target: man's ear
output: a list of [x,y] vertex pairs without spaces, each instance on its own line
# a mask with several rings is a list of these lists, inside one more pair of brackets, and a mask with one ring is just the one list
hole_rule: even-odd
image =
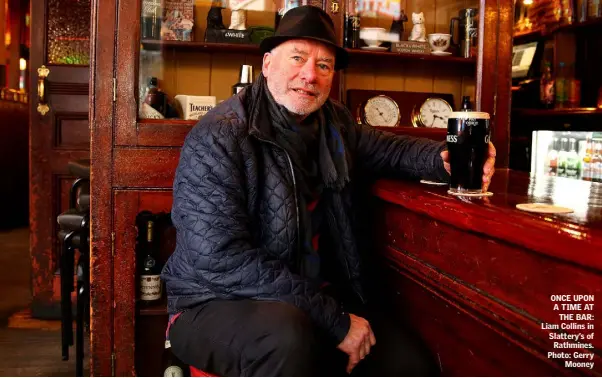
[[264,77],[267,78],[268,76],[269,67],[273,58],[273,54],[269,52],[267,53],[265,53],[263,57],[262,68],[262,72]]

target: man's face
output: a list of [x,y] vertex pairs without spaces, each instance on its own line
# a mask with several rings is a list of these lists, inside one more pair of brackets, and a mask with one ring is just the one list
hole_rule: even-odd
[[333,49],[321,43],[309,40],[291,40],[281,44],[271,52],[264,55],[262,71],[267,81],[268,88],[277,103],[283,106],[292,113],[305,117],[320,108],[327,101],[332,84],[334,74],[335,54]]

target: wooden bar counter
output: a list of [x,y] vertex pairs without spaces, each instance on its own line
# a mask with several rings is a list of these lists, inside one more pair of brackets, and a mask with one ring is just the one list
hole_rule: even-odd
[[[444,375],[479,376],[602,375],[601,347],[602,312],[598,301],[602,300],[602,184],[561,178],[531,177],[525,173],[498,169],[489,188],[495,195],[481,199],[447,195],[447,186],[440,187],[405,181],[381,180],[372,188],[376,198],[373,208],[375,219],[374,227],[379,261],[384,264],[385,298],[393,296],[400,318],[421,333],[435,355]],[[574,213],[565,215],[541,215],[517,210],[515,204],[528,202],[552,203],[574,209]],[[593,363],[593,367],[565,367],[565,361]],[[555,339],[553,334],[583,335],[577,340]],[[590,344],[594,347],[562,348],[564,342]],[[573,352],[595,354],[582,358],[574,358]],[[580,305],[581,310],[569,309],[569,305]],[[550,329],[561,324],[570,329]],[[552,358],[563,357],[560,353],[568,353],[571,358]],[[570,295],[566,298],[551,297],[557,295]],[[577,298],[578,294],[593,297]],[[595,331],[593,339],[586,338]]]

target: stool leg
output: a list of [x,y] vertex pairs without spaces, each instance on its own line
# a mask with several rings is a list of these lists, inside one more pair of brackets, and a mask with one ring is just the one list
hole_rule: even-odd
[[81,257],[81,250],[77,268],[77,301],[76,324],[76,376],[80,377],[83,376],[84,345],[84,322],[85,302],[86,304],[85,296],[86,294],[83,279],[84,270],[82,265],[85,264],[85,258]]
[[74,254],[71,242],[74,232],[71,232],[66,235],[63,241],[62,252],[60,258],[61,303],[61,325],[62,347],[62,359],[65,361],[69,359],[69,346],[73,344],[73,334],[71,316],[71,294],[73,282],[73,275],[69,273],[72,271],[71,267],[73,263],[73,258]]

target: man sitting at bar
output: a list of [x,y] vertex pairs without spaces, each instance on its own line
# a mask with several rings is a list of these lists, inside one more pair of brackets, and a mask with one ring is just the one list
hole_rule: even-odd
[[[357,123],[344,105],[329,99],[334,73],[348,64],[347,52],[337,45],[333,24],[327,13],[313,6],[302,6],[286,12],[275,35],[262,41],[263,60],[262,71],[255,83],[206,114],[186,138],[174,181],[172,218],[177,231],[177,248],[162,271],[167,289],[170,317],[169,336],[174,354],[185,363],[209,373],[224,376],[308,376],[352,373],[363,375],[437,375],[440,368],[419,339],[396,320],[370,306],[363,288],[356,218],[352,198],[354,183],[362,183],[371,176],[439,180],[449,180],[445,143],[385,133]],[[495,150],[491,147],[483,178],[485,189],[493,173]]]

